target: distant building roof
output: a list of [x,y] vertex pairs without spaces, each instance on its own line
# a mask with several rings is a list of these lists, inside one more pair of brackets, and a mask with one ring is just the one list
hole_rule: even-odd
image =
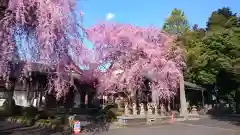
[[203,91],[201,90],[205,91],[206,89],[199,86],[190,82],[186,82],[185,80],[184,84],[188,89],[195,90],[200,90]]

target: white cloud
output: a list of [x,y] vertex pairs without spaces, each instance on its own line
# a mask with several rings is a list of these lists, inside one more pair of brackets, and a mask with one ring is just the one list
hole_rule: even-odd
[[114,18],[115,16],[116,15],[112,13],[108,13],[106,16],[106,20],[110,20]]

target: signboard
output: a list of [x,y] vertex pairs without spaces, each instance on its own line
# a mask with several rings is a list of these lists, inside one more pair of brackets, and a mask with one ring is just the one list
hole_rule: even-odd
[[7,99],[0,99],[0,106],[4,106],[3,105],[6,100]]
[[75,121],[74,124],[74,133],[76,134],[80,133],[81,129],[80,121]]

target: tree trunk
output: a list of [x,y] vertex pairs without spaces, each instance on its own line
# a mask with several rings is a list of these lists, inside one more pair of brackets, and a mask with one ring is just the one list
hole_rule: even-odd
[[188,117],[187,105],[185,92],[184,83],[184,78],[182,75],[180,78],[180,108],[181,106],[180,114],[186,118]]
[[239,101],[240,95],[240,94],[238,90],[236,90],[234,99],[235,103],[235,107],[236,113],[240,113],[239,103],[240,99]]
[[40,90],[39,95],[39,100],[38,107],[41,107],[42,106],[42,102],[43,92],[41,90],[43,89],[38,89]]
[[131,104],[136,103],[137,99],[136,96],[136,92],[132,92],[131,94],[131,98],[130,96],[131,100],[130,104],[133,105]]
[[15,104],[13,97],[14,93],[15,84],[15,80],[10,80],[12,81],[8,82],[10,86],[7,90],[7,92],[6,90],[7,96],[8,106],[6,106],[10,109],[11,109],[15,106],[12,105]]

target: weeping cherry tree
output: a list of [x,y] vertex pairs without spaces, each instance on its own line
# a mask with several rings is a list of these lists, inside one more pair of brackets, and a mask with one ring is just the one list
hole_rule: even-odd
[[96,55],[100,56],[99,57],[99,64],[104,66],[108,65],[105,72],[99,78],[99,83],[98,87],[99,91],[106,92],[117,91],[123,91],[134,94],[138,90],[145,87],[144,81],[149,77],[152,82],[148,84],[152,91],[152,96],[154,101],[156,102],[161,99],[165,99],[169,100],[172,96],[176,95],[179,88],[179,82],[180,78],[183,74],[182,72],[185,67],[183,52],[181,48],[174,43],[175,39],[171,36],[166,33],[162,32],[155,28],[144,28],[136,27],[131,25],[123,24],[112,24],[106,23],[93,26],[87,31],[88,35],[88,39],[94,43]]

